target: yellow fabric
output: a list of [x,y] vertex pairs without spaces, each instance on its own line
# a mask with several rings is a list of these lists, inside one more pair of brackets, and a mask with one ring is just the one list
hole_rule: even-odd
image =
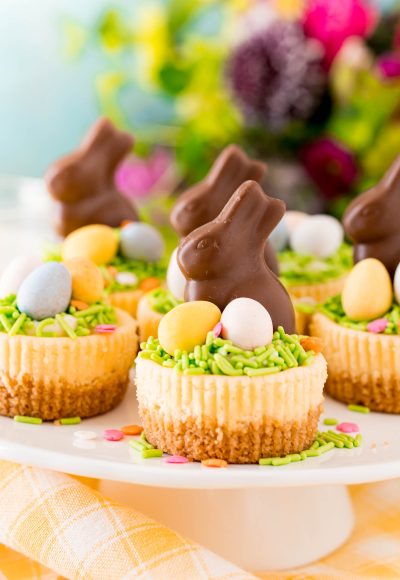
[[[181,579],[250,580],[255,577],[241,570],[223,559],[145,516],[115,502],[107,500],[97,492],[72,478],[55,472],[27,467],[0,461],[0,542],[48,567],[56,573],[68,578],[90,580],[116,580],[141,577],[156,580]],[[58,577],[16,553],[2,547],[0,554],[0,578],[23,580],[33,578],[53,579]]]
[[[201,578],[235,579],[251,577],[163,527],[113,502],[109,502],[93,491],[97,487],[94,480],[80,480],[92,487],[88,488],[66,476],[0,462],[0,540],[33,557],[40,557],[61,574],[68,575],[75,578],[119,579],[123,577],[121,566],[130,566],[133,571],[141,571],[144,577],[163,580],[187,578],[194,580]],[[400,480],[350,488],[356,514],[356,528],[350,540],[336,552],[317,563],[290,572],[262,574],[263,580],[363,580],[372,579],[387,580],[400,578]],[[70,547],[78,542],[69,535],[77,526],[88,537],[84,522],[90,513],[100,522],[111,528],[111,537],[115,546],[110,550],[110,539],[103,557],[92,551],[91,543],[87,548],[87,554],[95,556],[90,570],[77,562],[68,569],[67,560],[72,555]],[[0,545],[0,579],[13,580],[55,580],[61,578],[54,572],[13,550]],[[14,519],[4,527],[4,522],[12,511]],[[144,552],[151,532],[151,551]],[[150,553],[157,553],[156,561],[151,560]],[[35,543],[32,534],[34,528],[38,536]],[[140,557],[143,565],[133,564]],[[97,528],[89,523],[91,532]]]

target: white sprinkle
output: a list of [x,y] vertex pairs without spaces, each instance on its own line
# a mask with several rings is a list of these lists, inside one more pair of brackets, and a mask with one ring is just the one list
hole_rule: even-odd
[[118,272],[115,277],[115,279],[119,284],[127,286],[133,286],[137,285],[138,281],[138,279],[136,275],[130,272],[126,272],[122,271],[124,272]]
[[96,432],[88,430],[78,430],[80,431],[76,431],[73,433],[74,437],[85,440],[88,440],[95,439],[97,436]]

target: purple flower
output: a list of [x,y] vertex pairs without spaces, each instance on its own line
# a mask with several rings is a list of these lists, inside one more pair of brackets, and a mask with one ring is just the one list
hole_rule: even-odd
[[384,79],[389,79],[396,78],[400,76],[400,53],[389,53],[384,55],[383,55],[377,60],[377,64],[378,70],[381,75]]
[[153,193],[155,189],[159,189],[161,180],[163,184],[173,164],[173,160],[171,154],[163,149],[157,149],[146,159],[140,158],[133,155],[126,158],[118,168],[115,176],[115,180],[118,190],[130,198],[143,198],[148,196]]
[[377,10],[366,0],[308,0],[303,22],[305,34],[310,37],[319,40],[325,48],[325,65],[328,69],[345,40],[351,36],[366,37],[372,30],[377,20]]
[[307,172],[323,195],[327,198],[334,198],[349,191],[357,176],[357,168],[355,160],[350,151],[345,148],[342,144],[327,137],[317,140],[305,146],[300,155],[303,164]]
[[263,123],[271,129],[281,129],[293,119],[306,120],[313,114],[320,102],[326,83],[326,77],[322,65],[322,51],[319,43],[306,38],[299,23],[276,20],[252,34],[237,46],[228,64],[228,75],[235,98],[249,120]]

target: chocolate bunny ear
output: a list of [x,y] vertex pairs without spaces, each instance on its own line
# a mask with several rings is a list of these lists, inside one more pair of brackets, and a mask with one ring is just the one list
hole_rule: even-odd
[[138,221],[138,213],[130,202],[119,194],[114,183],[114,177],[115,169],[132,147],[133,143],[132,137],[127,133],[120,131],[107,119],[100,119],[91,128],[79,147],[71,153],[59,159],[50,166],[45,175],[48,191],[58,204],[57,213],[58,218],[55,224],[56,231],[63,236],[80,227],[94,223],[105,224],[116,228],[124,220]]
[[231,144],[223,150],[214,163],[206,179],[209,182],[215,187],[222,188],[228,184],[234,188],[232,192],[242,183],[247,180],[261,181],[265,174],[267,169],[267,165],[261,161],[252,159],[237,145]]

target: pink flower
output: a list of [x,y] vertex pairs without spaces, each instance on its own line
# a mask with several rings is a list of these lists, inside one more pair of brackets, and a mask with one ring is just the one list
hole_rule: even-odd
[[351,152],[338,142],[327,137],[321,138],[305,146],[301,152],[300,157],[307,172],[322,193],[327,198],[332,198],[347,193],[354,182],[357,175],[357,167]]
[[381,75],[384,79],[389,79],[396,78],[400,76],[400,54],[396,53],[389,53],[381,56],[377,61],[377,66],[379,71]]
[[167,151],[163,149],[157,149],[146,160],[133,155],[126,158],[118,168],[115,176],[115,180],[118,190],[131,198],[141,198],[146,197],[152,193],[157,189],[160,189],[160,183],[163,182],[172,165],[173,161],[171,154]]
[[377,334],[382,332],[386,329],[388,325],[388,321],[386,319],[382,318],[381,319],[377,319],[368,323],[367,328],[368,331],[372,333],[377,333]]
[[363,38],[369,35],[374,27],[377,20],[377,10],[366,0],[307,0],[305,13],[303,23],[305,34],[310,37],[319,40],[324,47],[325,51],[325,65],[328,69],[345,40],[351,36],[358,36]]

